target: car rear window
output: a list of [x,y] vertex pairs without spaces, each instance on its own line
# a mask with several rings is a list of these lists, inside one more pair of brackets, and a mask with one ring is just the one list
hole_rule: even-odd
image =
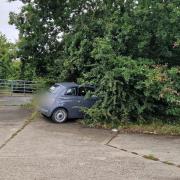
[[76,93],[76,90],[77,92],[76,87],[71,87],[73,88],[69,88],[66,92],[65,95],[74,96],[78,95]]
[[56,94],[58,89],[59,85],[55,85],[57,84],[54,85],[49,88],[49,92],[53,94]]

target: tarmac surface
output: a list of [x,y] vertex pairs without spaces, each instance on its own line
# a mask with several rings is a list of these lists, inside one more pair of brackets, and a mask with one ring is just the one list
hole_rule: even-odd
[[26,104],[31,101],[32,96],[23,96],[23,94],[19,94],[19,96],[15,95],[17,96],[0,96],[0,106],[19,106],[25,104]]
[[[27,121],[32,113],[19,106],[12,106],[4,104],[0,108],[0,180],[75,180],[88,180],[92,179],[103,180],[125,180],[180,180],[180,168],[176,166],[180,165],[180,137],[154,136],[148,135],[126,134],[116,134],[109,130],[95,129],[87,128],[81,125],[76,121],[69,121],[63,124],[56,124],[40,116],[36,117],[33,121]],[[157,161],[142,157],[146,155],[148,158],[150,155],[156,157]],[[167,162],[172,163],[168,166]]]

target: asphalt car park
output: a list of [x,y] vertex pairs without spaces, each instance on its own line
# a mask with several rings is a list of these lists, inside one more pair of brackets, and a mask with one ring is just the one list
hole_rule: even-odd
[[[180,164],[179,152],[180,146],[180,138],[176,137],[141,135],[115,133],[110,130],[95,129],[82,126],[78,121],[68,121],[62,124],[53,123],[49,120],[39,115],[32,121],[27,121],[31,115],[32,112],[28,111],[21,106],[9,105],[5,106],[5,100],[4,104],[0,106],[0,179],[5,180],[19,180],[23,179],[30,180],[34,179],[39,180],[53,180],[57,179],[70,180],[82,180],[86,179],[109,180],[109,179],[116,180],[122,179],[133,180],[149,180],[154,179],[161,180],[176,180],[180,179],[180,168],[176,166],[176,165]],[[145,158],[142,156],[152,154],[161,160],[157,161]],[[163,161],[168,161],[175,164],[175,165],[169,165],[162,162]],[[9,104],[7,99],[6,104]]]

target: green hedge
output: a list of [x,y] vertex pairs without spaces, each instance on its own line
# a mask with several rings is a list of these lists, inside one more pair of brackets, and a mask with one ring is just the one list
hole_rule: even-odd
[[99,41],[95,44],[95,48],[92,55],[96,60],[98,64],[91,72],[85,75],[86,81],[90,81],[97,85],[97,91],[94,93],[99,96],[99,101],[90,110],[86,110],[87,118],[90,123],[115,123],[131,121],[148,121],[149,117],[168,116],[180,117],[180,98],[179,94],[180,90],[180,69],[177,67],[169,68],[164,65],[154,65],[152,61],[143,59],[134,60],[129,57],[120,56],[116,57],[110,49],[112,48],[104,41]]

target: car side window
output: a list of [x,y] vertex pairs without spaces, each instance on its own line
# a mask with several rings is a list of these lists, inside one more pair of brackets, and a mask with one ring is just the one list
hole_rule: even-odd
[[66,92],[65,95],[72,96],[76,96],[77,92],[76,94],[76,88],[74,87],[73,88],[69,88]]
[[85,87],[79,87],[78,97],[79,96],[85,96],[86,94],[86,92]]
[[79,96],[85,96],[87,92],[94,92],[94,88],[88,87],[79,87],[78,97]]

